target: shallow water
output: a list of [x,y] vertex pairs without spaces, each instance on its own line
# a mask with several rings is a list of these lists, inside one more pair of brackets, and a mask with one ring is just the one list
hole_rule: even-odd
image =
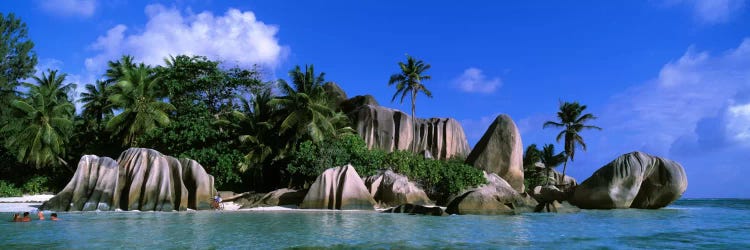
[[1,218],[8,218],[0,223],[0,248],[62,248],[66,249],[89,248],[174,248],[185,249],[228,248],[232,249],[313,248],[460,248],[477,249],[502,248],[699,248],[750,249],[750,200],[681,200],[664,209],[654,210],[587,210],[572,214],[527,214],[511,216],[459,216],[435,217],[398,214],[382,214],[370,212],[270,211],[221,212],[207,211],[171,213],[157,212],[106,212],[60,213],[61,221],[33,221],[29,223],[14,223],[7,221],[12,217],[12,213],[0,213]]

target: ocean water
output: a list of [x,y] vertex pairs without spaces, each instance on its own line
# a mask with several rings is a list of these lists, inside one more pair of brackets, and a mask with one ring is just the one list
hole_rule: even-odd
[[384,214],[371,212],[323,211],[202,211],[173,213],[161,212],[110,212],[60,213],[61,221],[34,221],[27,223],[9,223],[12,213],[1,213],[3,220],[0,224],[0,249],[145,249],[280,249],[287,248],[310,249],[322,248],[355,249],[406,249],[410,248],[431,249],[526,249],[585,249],[596,248],[621,249],[644,248],[673,249],[696,248],[750,249],[750,200],[705,199],[699,200],[682,199],[660,210],[586,210],[571,214],[527,214],[508,216],[458,216],[436,217],[401,214]]

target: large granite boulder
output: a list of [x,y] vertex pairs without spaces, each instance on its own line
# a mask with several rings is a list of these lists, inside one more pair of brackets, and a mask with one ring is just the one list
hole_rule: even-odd
[[468,156],[465,162],[478,168],[498,175],[505,180],[518,192],[524,192],[523,153],[523,146],[518,128],[512,119],[507,115],[499,115],[494,121]]
[[329,209],[352,210],[374,210],[375,201],[368,191],[363,181],[354,168],[350,165],[326,169],[316,180],[311,186],[300,206],[303,209]]
[[268,207],[277,206],[290,206],[297,207],[303,201],[306,194],[306,190],[298,190],[283,188],[265,194],[249,193],[237,199],[236,203],[237,203],[241,206],[240,208]]
[[447,205],[446,212],[450,214],[476,214],[483,215],[514,214],[532,211],[537,204],[529,195],[519,193],[509,184],[503,179],[494,174],[490,173],[484,175],[488,180],[488,184],[466,191],[452,199]]
[[415,119],[416,131],[414,128],[411,117],[405,113],[397,110],[379,106],[365,105],[348,114],[354,122],[354,127],[359,135],[363,138],[369,148],[381,149],[389,152],[404,150],[418,153],[428,150],[435,159],[447,159],[457,156],[464,156],[468,154],[470,149],[462,126],[457,120],[450,118]]
[[655,209],[663,207],[680,198],[686,189],[688,183],[684,169],[679,163],[666,159],[649,155],[641,152],[632,152],[621,156],[598,170],[576,188],[569,202],[581,208],[592,209],[633,208]]
[[86,155],[81,158],[76,172],[71,180],[63,190],[42,205],[41,209],[58,211],[127,210],[154,211],[167,211],[193,209],[209,209],[211,200],[216,191],[214,187],[214,180],[212,176],[206,173],[202,166],[193,160],[187,159],[178,159],[170,156],[166,156],[152,149],[132,148],[122,153],[116,162],[110,158]]
[[348,99],[347,96],[346,92],[337,84],[333,82],[328,82],[322,85],[325,92],[331,101],[334,105],[339,106],[340,104]]
[[424,190],[419,187],[414,183],[409,181],[408,177],[395,173],[389,169],[379,174],[369,177],[365,179],[365,184],[368,190],[380,207],[391,207],[403,204],[424,205],[433,205],[432,201],[427,196]]
[[399,213],[414,214],[425,215],[440,216],[444,216],[448,215],[444,210],[439,207],[432,206],[432,207],[425,206],[412,204],[403,204],[386,210],[382,213]]
[[368,94],[369,95],[358,95],[344,101],[339,104],[339,109],[346,114],[348,114],[353,111],[354,111],[363,106],[371,105],[374,106],[379,106],[379,104],[373,96]]

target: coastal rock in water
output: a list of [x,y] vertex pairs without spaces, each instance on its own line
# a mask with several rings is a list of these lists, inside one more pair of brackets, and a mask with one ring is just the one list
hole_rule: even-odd
[[557,201],[562,201],[567,200],[567,194],[556,187],[552,185],[547,186],[538,186],[533,189],[533,195],[535,199],[541,203]]
[[466,160],[466,163],[483,170],[496,174],[505,180],[518,192],[524,192],[523,151],[523,146],[520,134],[516,125],[512,119],[507,115],[499,115],[494,121],[468,156]]
[[311,186],[302,203],[299,208],[306,209],[329,209],[352,210],[373,210],[375,202],[368,191],[363,181],[351,165],[348,165],[339,167],[327,169],[321,174]]
[[369,148],[374,148],[391,152],[399,150],[405,150],[417,153],[427,150],[437,159],[448,159],[455,156],[466,156],[470,149],[463,129],[459,122],[451,118],[445,118],[415,119],[416,131],[413,126],[411,117],[405,113],[398,110],[377,106],[367,105],[359,108],[349,114],[354,122],[356,131],[364,140]]
[[298,206],[303,200],[306,194],[305,190],[298,190],[283,188],[284,189],[279,189],[266,194],[249,194],[238,199],[237,203],[241,204],[241,208],[267,207],[274,206]]
[[191,209],[209,209],[211,200],[216,191],[214,187],[214,180],[212,176],[207,174],[201,165],[191,159],[178,159],[170,156],[166,156],[152,149],[132,148],[122,153],[116,162],[109,158],[89,155],[82,157],[75,175],[64,189],[54,197],[42,205],[42,209],[60,211],[114,210],[167,211]]
[[382,207],[388,207],[397,206],[403,204],[426,205],[431,205],[433,204],[427,196],[423,189],[419,188],[415,183],[409,181],[407,177],[396,173],[390,170],[386,170],[380,174],[366,178],[365,183],[370,193],[378,204]]
[[641,152],[632,152],[621,156],[598,170],[590,177],[576,187],[572,197],[570,203],[581,208],[592,209],[637,208],[655,209],[663,207],[680,198],[687,187],[687,179],[684,169],[679,163],[666,159],[649,155]]
[[446,212],[450,214],[474,214],[485,215],[508,214],[514,214],[532,210],[529,208],[537,205],[530,197],[525,197],[520,194],[514,189],[507,182],[501,178],[491,178],[490,184],[481,186],[463,193],[454,198],[449,203],[447,207]]
[[416,214],[425,215],[440,216],[444,216],[449,215],[439,207],[430,207],[412,204],[403,204],[396,207],[383,211],[383,213],[399,213]]
[[575,213],[580,211],[579,208],[572,205],[566,201],[561,202],[555,201],[540,203],[536,206],[534,212],[547,213]]
[[96,210],[107,211],[112,209],[113,201],[114,197],[118,192],[117,182],[119,173],[119,167],[116,161],[108,157],[100,157],[93,155],[84,155],[80,160],[76,171],[71,180],[62,191],[44,203],[39,210],[68,211],[92,211]]

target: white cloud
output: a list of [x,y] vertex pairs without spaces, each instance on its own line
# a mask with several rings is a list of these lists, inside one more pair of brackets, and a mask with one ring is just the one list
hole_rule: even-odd
[[[750,39],[745,39],[738,47],[716,56],[712,56],[707,52],[696,52],[691,48],[678,60],[667,64],[663,67],[657,79],[631,89],[615,97],[610,105],[603,113],[606,114],[603,126],[630,135],[634,142],[659,154],[668,152],[670,146],[676,139],[689,134],[695,134],[698,123],[704,119],[712,117],[722,117],[732,110],[729,106],[733,104],[735,97],[750,87]],[[738,116],[735,123],[727,122],[720,125],[734,124],[735,128],[742,128],[744,123]]]
[[135,59],[148,64],[162,64],[165,57],[182,54],[206,56],[214,60],[220,60],[231,65],[248,66],[256,64],[273,68],[278,64],[287,49],[279,44],[276,35],[279,27],[272,25],[268,25],[256,19],[253,12],[230,9],[222,16],[216,16],[210,12],[206,11],[196,14],[190,12],[183,14],[180,10],[156,4],[147,6],[145,10],[148,20],[144,28],[140,29],[136,32],[128,34],[128,27],[121,24],[110,29],[105,35],[101,36],[90,46],[97,54],[85,60],[86,68],[92,72],[99,72],[103,70],[109,60],[115,60],[124,54],[133,55]]
[[668,5],[680,5],[680,4],[689,6],[692,10],[695,16],[699,21],[710,24],[726,22],[733,16],[742,10],[745,6],[747,0],[668,0],[664,2]]
[[500,78],[496,77],[491,79],[487,79],[480,69],[471,67],[465,70],[462,75],[458,77],[455,81],[457,85],[462,91],[467,92],[490,93],[494,92],[497,88],[501,86],[502,82]]
[[739,143],[750,144],[750,103],[746,104],[736,105],[729,106],[727,114],[727,121],[726,128],[727,136],[735,141]]
[[75,16],[90,17],[95,13],[97,6],[96,0],[42,0],[38,2],[43,10],[53,14],[65,16]]

